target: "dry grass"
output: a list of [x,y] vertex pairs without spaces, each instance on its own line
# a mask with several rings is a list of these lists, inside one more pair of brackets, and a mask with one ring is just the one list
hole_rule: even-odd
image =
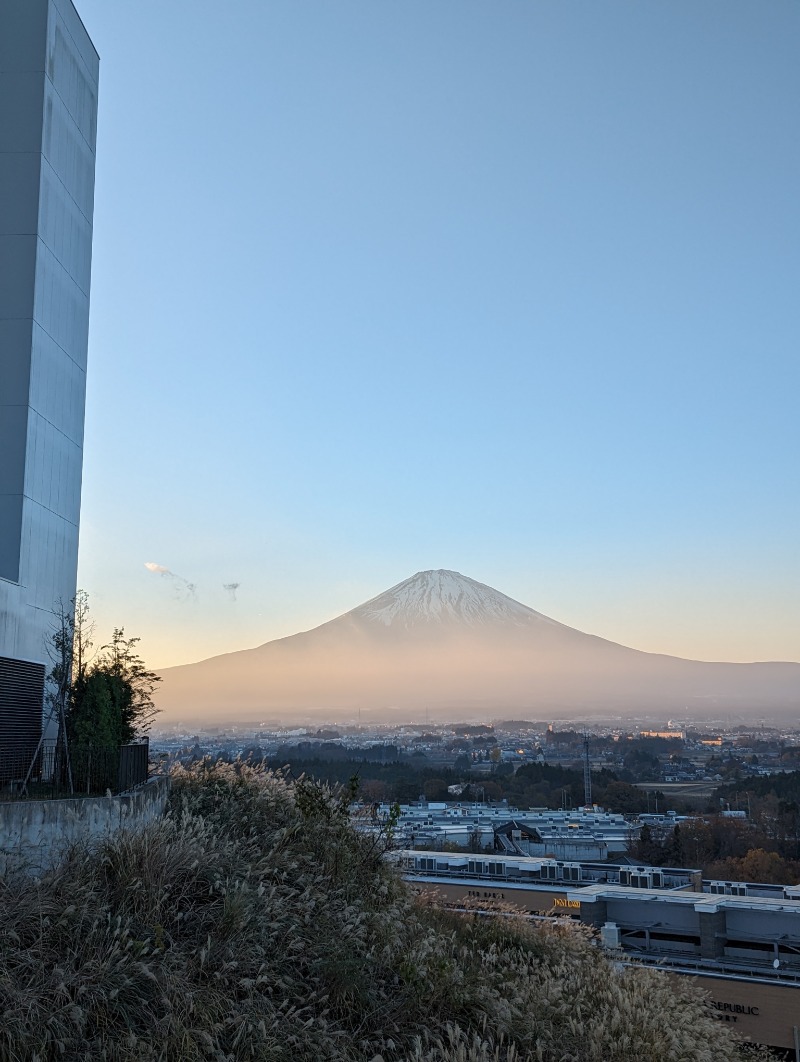
[[382,855],[380,844],[350,830],[346,797],[246,767],[220,765],[176,774],[169,814],[162,822],[94,847],[76,848],[59,871],[34,883],[21,875],[0,880],[0,1062],[101,1059],[117,1062],[224,1060],[387,1062],[727,1062],[744,1058],[729,1032],[688,991],[679,999],[665,978],[648,970],[615,969],[585,934],[568,927],[534,928],[516,919],[470,920],[418,905]]

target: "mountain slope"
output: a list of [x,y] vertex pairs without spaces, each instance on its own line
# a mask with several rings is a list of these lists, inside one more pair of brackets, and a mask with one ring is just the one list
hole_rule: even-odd
[[316,628],[251,649],[163,671],[159,703],[164,711],[163,720],[244,718],[271,715],[292,716],[311,709],[438,710],[462,716],[505,713],[509,709],[535,712],[600,711],[644,712],[658,710],[785,712],[800,705],[800,663],[708,663],[640,652],[563,625],[485,585],[452,571],[422,571],[356,608]]

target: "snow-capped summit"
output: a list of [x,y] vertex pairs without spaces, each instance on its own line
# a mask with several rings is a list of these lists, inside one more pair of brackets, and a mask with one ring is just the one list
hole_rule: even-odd
[[431,624],[449,624],[454,623],[477,627],[502,623],[522,627],[540,623],[558,626],[554,621],[492,588],[454,571],[438,569],[419,572],[351,611],[347,616],[357,620],[405,628]]

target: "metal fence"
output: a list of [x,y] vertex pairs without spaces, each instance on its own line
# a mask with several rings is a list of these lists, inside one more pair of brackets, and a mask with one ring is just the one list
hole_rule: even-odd
[[149,770],[149,740],[145,740],[117,747],[81,747],[69,748],[69,764],[62,748],[53,740],[42,742],[39,748],[27,750],[0,748],[0,800],[45,799],[124,792],[147,781]]

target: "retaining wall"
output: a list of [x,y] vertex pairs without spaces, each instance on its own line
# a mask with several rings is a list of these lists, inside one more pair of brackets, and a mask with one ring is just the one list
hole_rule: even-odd
[[169,788],[169,778],[157,777],[133,791],[113,796],[42,800],[26,800],[0,804],[0,875],[12,869],[22,869],[32,873],[39,873],[55,866],[70,845],[83,840],[98,839],[123,829],[135,828],[160,817],[165,809]]

